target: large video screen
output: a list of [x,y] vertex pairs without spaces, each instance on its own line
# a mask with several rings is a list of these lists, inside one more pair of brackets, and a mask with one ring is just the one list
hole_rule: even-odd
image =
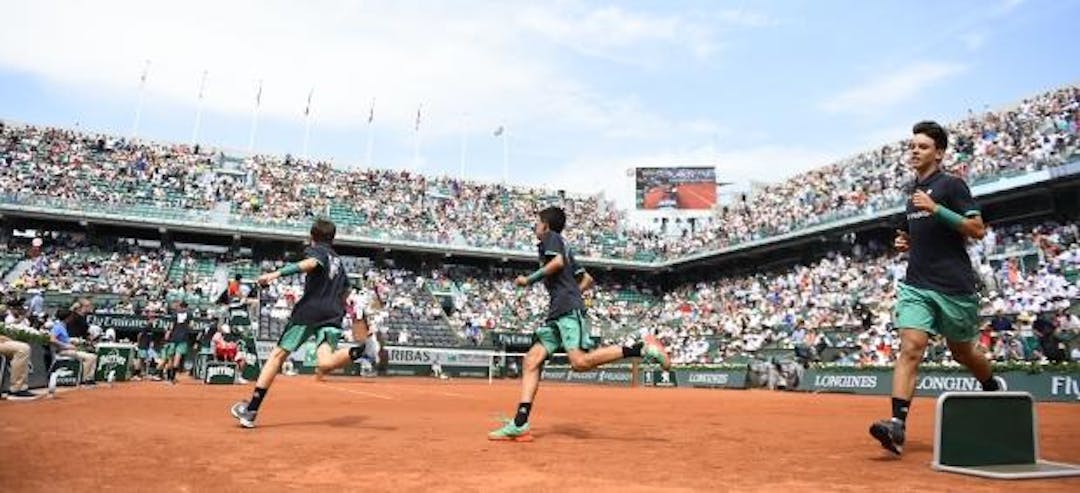
[[646,210],[671,209],[699,210],[713,208],[717,201],[716,192],[717,186],[714,167],[638,167],[636,171],[636,188],[637,208]]

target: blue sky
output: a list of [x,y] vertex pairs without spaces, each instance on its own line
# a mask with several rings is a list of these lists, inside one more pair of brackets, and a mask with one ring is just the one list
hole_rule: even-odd
[[[1075,49],[1080,0],[903,2],[899,1],[635,2],[372,2],[314,1],[219,2],[43,1],[7,4],[0,39],[0,118],[130,135],[145,61],[150,63],[139,136],[186,143],[192,137],[201,73],[207,71],[199,142],[244,150],[247,146],[258,80],[264,81],[256,151],[301,154],[303,142],[305,100],[314,87],[309,154],[351,167],[365,160],[368,132],[372,132],[373,165],[458,175],[465,140],[466,177],[495,181],[502,176],[503,145],[492,131],[503,125],[510,143],[510,181],[603,192],[623,205],[633,204],[632,182],[626,172],[634,166],[715,165],[721,181],[771,181],[904,136],[913,121],[928,118],[950,121],[963,117],[968,109],[999,108],[1049,88],[1080,82],[1080,52]],[[414,161],[416,111],[422,105],[419,161]],[[372,99],[375,104],[373,125],[366,124]]]

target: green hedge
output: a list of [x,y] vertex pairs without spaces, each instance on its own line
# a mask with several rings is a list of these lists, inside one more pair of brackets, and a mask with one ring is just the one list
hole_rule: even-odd
[[12,339],[30,344],[48,344],[50,340],[50,336],[39,333],[32,333],[20,330],[10,329],[0,323],[0,334],[8,337]]

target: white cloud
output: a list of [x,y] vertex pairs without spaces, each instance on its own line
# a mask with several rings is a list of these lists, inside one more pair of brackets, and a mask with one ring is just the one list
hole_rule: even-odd
[[736,26],[749,27],[771,27],[779,24],[778,20],[761,13],[745,10],[730,9],[718,12],[713,16],[717,21]]
[[743,10],[724,10],[713,13],[659,14],[644,12],[631,12],[617,6],[593,8],[578,2],[562,2],[559,9],[536,6],[524,9],[520,17],[521,25],[556,43],[569,48],[582,55],[602,58],[624,64],[648,66],[656,65],[669,58],[671,52],[687,52],[701,59],[717,54],[724,44],[717,37],[716,26],[767,27],[776,23],[769,17],[760,13]]
[[[683,125],[617,94],[598,94],[560,63],[552,37],[579,36],[605,50],[662,44],[668,49],[698,55],[708,50],[715,37],[706,24],[690,23],[677,15],[655,17],[617,7],[587,8],[572,2],[529,8],[497,2],[440,4],[429,2],[392,2],[365,4],[342,1],[306,2],[145,2],[130,0],[95,2],[45,0],[15,3],[5,8],[5,28],[0,31],[0,66],[42,77],[88,97],[136,91],[144,59],[151,61],[146,100],[194,104],[201,72],[208,71],[204,103],[207,110],[247,116],[252,110],[258,80],[264,80],[261,114],[265,117],[300,120],[309,90],[314,87],[312,117],[315,125],[344,126],[365,122],[372,96],[377,98],[376,125],[404,135],[411,131],[418,103],[424,103],[423,129],[429,137],[456,134],[462,113],[478,128],[493,128],[504,122],[526,122],[617,134],[641,122],[669,127]],[[689,128],[702,128],[701,122],[689,122]],[[582,19],[565,23],[579,13]]]
[[646,56],[638,50],[645,48],[651,49],[673,47],[687,48],[693,53],[705,56],[712,53],[714,42],[710,40],[710,33],[703,27],[687,21],[675,15],[653,16],[642,13],[632,13],[615,6],[591,9],[581,5],[573,5],[567,10],[554,10],[543,7],[526,8],[521,17],[522,25],[551,40],[588,56],[595,56],[633,64],[644,63]]
[[966,71],[967,67],[961,64],[942,62],[923,62],[906,65],[893,72],[880,74],[860,85],[846,90],[828,98],[818,105],[820,109],[833,113],[871,114],[903,103],[918,95],[919,92],[937,83]]
[[1024,0],[1002,0],[1001,5],[1001,9],[1005,12],[1011,11],[1023,3],[1024,3]]

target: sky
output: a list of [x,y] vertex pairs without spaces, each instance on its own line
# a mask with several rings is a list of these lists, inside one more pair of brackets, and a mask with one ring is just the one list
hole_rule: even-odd
[[947,122],[963,118],[968,111],[1007,107],[1030,95],[1080,81],[1080,50],[1075,49],[1080,0],[816,1],[407,1],[183,1],[4,1],[4,27],[0,31],[0,118],[166,141],[248,150],[259,90],[255,152],[303,155],[328,160],[341,167],[399,168],[493,182],[502,180],[505,163],[511,183],[544,185],[584,193],[602,192],[625,208],[634,205],[632,170],[635,166],[716,166],[717,179],[744,190],[751,181],[772,182],[906,136],[913,122],[927,118]]

